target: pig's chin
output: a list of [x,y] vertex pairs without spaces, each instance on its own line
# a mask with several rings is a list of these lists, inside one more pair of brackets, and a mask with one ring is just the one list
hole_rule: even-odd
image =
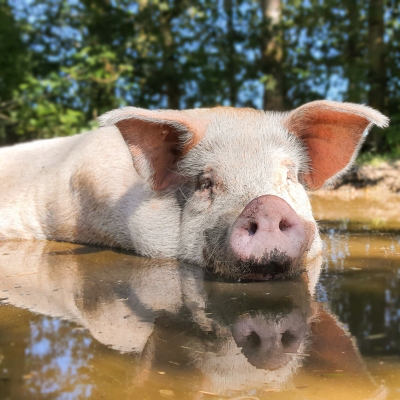
[[210,257],[204,257],[208,261],[206,267],[208,271],[226,278],[243,281],[266,281],[293,278],[301,274],[304,270],[301,266],[300,260],[291,258],[279,250],[275,249],[269,254],[264,255],[261,259],[251,258],[245,261],[238,259],[231,253],[224,256],[216,254]]

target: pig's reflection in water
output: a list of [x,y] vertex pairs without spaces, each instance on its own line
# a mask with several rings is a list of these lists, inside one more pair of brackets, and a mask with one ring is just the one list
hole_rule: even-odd
[[290,312],[286,315],[276,315],[270,314],[264,315],[262,311],[253,316],[247,313],[238,317],[237,321],[233,323],[232,328],[233,339],[251,364],[258,368],[270,370],[275,370],[287,364],[291,361],[293,355],[300,351],[304,350],[304,341],[307,331],[307,322],[301,310],[295,309]]
[[[207,377],[207,390],[220,393],[230,389],[242,389],[249,383],[282,388],[301,364],[302,358],[307,346],[309,335],[308,322],[312,320],[311,301],[306,283],[299,279],[295,281],[260,282],[241,284],[220,283],[199,279],[197,286],[204,285],[205,315],[212,318],[211,328],[214,335],[205,340],[190,338],[188,346],[193,350],[193,362]],[[190,301],[190,294],[185,291],[185,278],[182,285],[187,305]],[[185,268],[186,274],[189,268]]]
[[[295,281],[258,282],[243,284],[235,284],[204,279],[203,270],[178,264],[174,261],[149,259],[59,243],[8,243],[0,244],[0,251],[7,254],[0,258],[0,276],[7,276],[9,303],[48,315],[74,320],[90,330],[91,335],[99,341],[119,351],[138,354],[140,362],[134,385],[144,385],[153,367],[172,362],[201,372],[202,377],[201,389],[221,394],[231,390],[240,390],[247,386],[281,388],[290,386],[290,379],[302,364],[311,340],[311,326],[322,310],[312,299],[310,295],[314,288],[299,278]],[[19,296],[23,291],[31,296]]]
[[[140,259],[141,266],[132,270],[125,270],[123,276],[114,274],[110,269],[99,271],[94,274],[91,266],[81,268],[80,272],[92,278],[83,280],[83,285],[75,298],[75,302],[93,336],[119,350],[140,352],[143,363],[142,369],[148,371],[157,360],[157,355],[162,355],[172,343],[184,350],[180,357],[201,370],[214,385],[207,390],[238,389],[248,381],[275,384],[281,387],[301,363],[302,354],[305,350],[308,334],[307,322],[311,316],[310,301],[307,286],[301,281],[238,284],[204,281],[201,269],[178,265],[174,262]],[[143,373],[140,379],[145,379],[147,374]],[[173,339],[178,334],[178,341]]]

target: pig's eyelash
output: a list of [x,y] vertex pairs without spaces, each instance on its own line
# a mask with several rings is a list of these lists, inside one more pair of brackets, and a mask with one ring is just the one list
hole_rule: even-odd
[[212,189],[214,185],[212,180],[208,178],[206,178],[199,182],[199,190],[204,191],[210,189]]
[[178,162],[177,166],[177,170],[178,170],[180,175],[186,177],[188,176],[186,175],[182,172],[180,168],[180,164]]
[[183,177],[187,178],[187,177],[183,172],[179,170],[179,166],[178,168],[178,172],[177,170],[172,170],[168,168],[167,169],[168,171],[173,173],[177,175],[183,176]]
[[179,188],[179,190],[182,195],[185,199],[187,202],[188,200],[188,199],[185,195],[181,188]]

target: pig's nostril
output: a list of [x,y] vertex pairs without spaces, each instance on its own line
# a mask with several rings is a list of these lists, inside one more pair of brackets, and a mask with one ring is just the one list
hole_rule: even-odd
[[281,341],[284,348],[291,346],[297,339],[295,335],[291,332],[288,330],[286,330],[281,336]]
[[291,227],[291,224],[287,221],[283,219],[282,219],[279,224],[279,228],[281,232],[285,232],[287,230]]
[[254,331],[252,331],[246,338],[246,339],[250,346],[254,348],[259,347],[261,343],[261,339],[259,335]]
[[257,223],[253,222],[251,222],[249,228],[248,227],[248,232],[250,236],[254,236],[257,231],[258,227]]

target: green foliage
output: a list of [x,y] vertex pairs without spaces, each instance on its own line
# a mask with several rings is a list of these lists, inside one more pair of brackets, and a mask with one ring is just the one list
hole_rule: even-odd
[[[325,98],[371,104],[391,117],[391,127],[377,140],[374,132],[374,149],[393,154],[400,154],[400,7],[397,0],[389,0],[385,3],[381,52],[382,66],[372,67],[375,48],[371,44],[371,22],[369,11],[373,0],[356,0],[349,2],[334,0],[277,0],[274,11],[270,7],[272,0],[144,0],[50,0],[46,2],[39,0],[0,0],[0,144],[39,138],[68,135],[96,127],[95,119],[103,112],[124,105],[152,108],[188,108],[202,106],[226,105],[290,109],[308,101]],[[379,106],[371,96],[375,72],[386,74],[381,84],[383,96]]]
[[[32,76],[27,76],[25,82],[19,86],[19,90],[16,94],[17,107],[9,115],[14,121],[18,121],[15,127],[16,134],[22,137],[33,138],[45,138],[68,135],[90,128],[90,124],[86,120],[83,112],[68,106],[61,101],[57,101],[57,98],[61,98],[69,89],[69,84],[68,79],[64,78],[53,72],[45,79],[38,79]],[[29,103],[29,107],[25,106]]]

